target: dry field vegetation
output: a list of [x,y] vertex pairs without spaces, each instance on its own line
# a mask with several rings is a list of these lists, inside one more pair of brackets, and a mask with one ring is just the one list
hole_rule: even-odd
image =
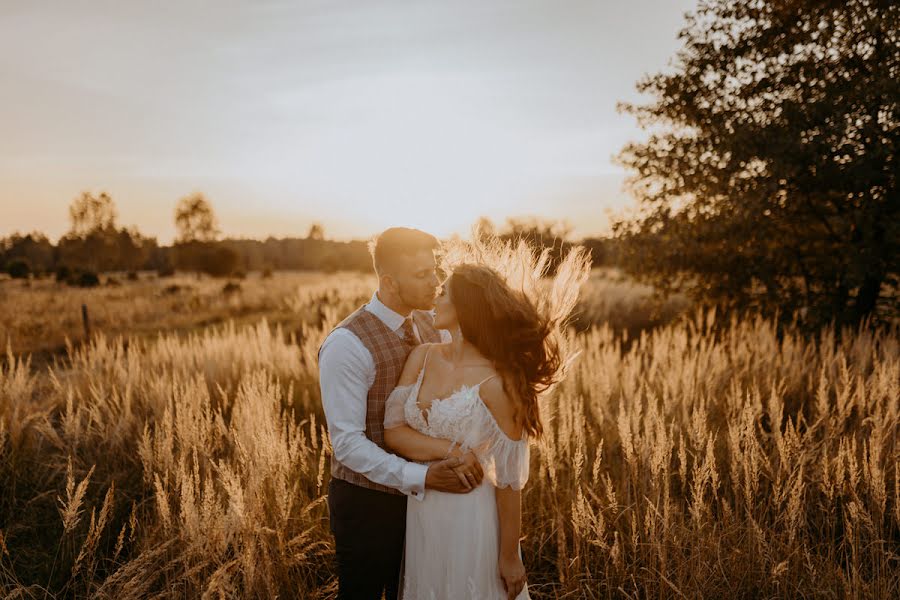
[[[333,276],[312,272],[278,272],[264,280],[259,273],[252,273],[243,280],[226,280],[188,274],[159,278],[152,272],[140,273],[138,281],[128,281],[122,276],[101,275],[102,286],[92,288],[71,287],[48,278],[21,281],[0,279],[0,342],[10,344],[15,354],[31,354],[43,358],[65,352],[67,340],[76,342],[84,339],[81,305],[87,305],[91,329],[109,336],[144,337],[171,331],[187,332],[201,327],[232,321],[237,323],[254,322],[265,316],[270,323],[279,323],[294,329],[310,317],[293,305],[296,289],[329,280]],[[347,273],[344,278],[374,282],[374,277]]]
[[[298,289],[333,286],[335,276],[347,285],[364,287],[360,301],[368,299],[375,284],[374,275],[356,273],[326,274],[314,272],[277,272],[270,277],[262,278],[259,273],[252,273],[242,280],[226,280],[186,274],[158,279],[154,273],[140,273],[138,281],[128,281],[122,276],[101,275],[102,286],[94,288],[71,287],[48,278],[19,281],[0,275],[0,346],[9,346],[15,355],[31,355],[34,364],[43,364],[66,353],[68,342],[78,343],[86,338],[80,308],[87,305],[90,329],[110,337],[121,336],[128,340],[153,337],[161,332],[185,334],[212,325],[232,322],[238,325],[258,322],[263,317],[272,325],[280,325],[289,332],[298,333],[304,323],[321,323],[324,314],[319,306],[307,303],[304,293],[297,294]],[[687,309],[688,303],[684,298],[676,297],[666,301],[655,301],[651,288],[635,283],[615,269],[596,269],[587,285],[576,326],[584,330],[594,323],[610,323],[614,328],[634,334],[670,321]]]
[[[900,598],[900,330],[825,332],[811,341],[764,320],[734,320],[691,309],[680,318],[624,341],[608,323],[574,334],[583,352],[572,374],[544,403],[545,437],[533,447],[530,482],[525,491],[523,551],[533,598]],[[371,277],[341,275],[313,278],[264,302],[298,316],[290,330],[266,320],[123,338],[128,328],[198,325],[207,318],[200,309],[180,321],[155,299],[125,299],[108,311],[108,322],[124,324],[86,344],[71,344],[65,358],[37,369],[11,347],[0,371],[0,591],[14,598],[332,598],[336,590],[324,493],[329,449],[319,402],[315,354],[329,328],[371,295]],[[80,300],[15,289],[1,297],[3,326],[19,348],[31,348],[27,322],[44,319],[50,329],[65,319],[55,309]],[[584,303],[612,314],[614,302],[593,298]],[[595,279],[588,289],[611,295],[609,284]],[[89,293],[122,293],[126,286]]]

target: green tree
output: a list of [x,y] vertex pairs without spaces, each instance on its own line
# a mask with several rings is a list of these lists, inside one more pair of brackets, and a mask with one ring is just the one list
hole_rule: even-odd
[[216,218],[211,205],[202,194],[197,193],[181,199],[176,207],[175,216],[175,221],[177,233],[176,243],[201,242],[213,242],[218,238],[219,232]]
[[202,194],[196,193],[181,199],[176,207],[175,220],[177,234],[173,250],[176,266],[182,269],[196,271],[198,275],[203,271],[218,276],[230,273],[234,268],[231,259],[233,251],[220,250],[216,242],[219,236],[217,221],[211,205]]
[[116,269],[133,271],[144,267],[150,260],[157,245],[156,239],[143,236],[135,227],[117,229],[114,240],[116,260]]
[[18,258],[9,262],[6,267],[6,272],[14,279],[27,279],[32,272],[30,263],[25,258]]
[[69,210],[72,228],[60,240],[57,247],[58,261],[61,265],[86,269],[93,271],[126,270],[135,270],[144,266],[149,260],[156,245],[156,240],[142,236],[136,228],[118,228],[116,224],[117,215],[115,205],[111,197],[104,192],[95,197],[87,191],[74,200]]
[[174,247],[176,265],[181,269],[196,272],[198,276],[202,272],[215,277],[222,277],[230,275],[237,269],[240,257],[235,250],[219,242],[208,242],[192,241],[178,244]]
[[71,225],[69,231],[60,240],[58,244],[59,263],[97,271],[114,269],[117,258],[116,247],[116,209],[112,199],[105,191],[96,196],[88,192],[84,192],[70,204],[69,212]]
[[17,233],[0,240],[0,265],[16,259],[24,259],[35,272],[47,273],[54,268],[54,247],[43,233],[37,232],[33,232],[23,235]]
[[114,229],[117,216],[115,206],[111,197],[105,192],[101,192],[98,196],[94,196],[87,192],[83,192],[81,196],[71,203],[69,211],[70,215],[71,227],[69,234],[75,237],[83,238],[94,232]]
[[324,226],[320,223],[316,222],[316,223],[311,224],[310,228],[306,237],[306,239],[311,240],[315,240],[320,241],[324,240]]
[[898,282],[900,255],[900,191],[897,186],[900,123],[900,5],[890,0],[813,1],[703,0],[679,35],[684,44],[670,72],[644,77],[637,88],[654,99],[645,105],[620,105],[650,131],[647,141],[626,146],[618,159],[634,173],[629,185],[640,202],[638,214],[617,220],[613,228],[625,251],[625,267],[663,289],[691,292],[694,296],[722,306],[788,312],[804,308],[809,324],[855,322],[897,301],[882,295]]

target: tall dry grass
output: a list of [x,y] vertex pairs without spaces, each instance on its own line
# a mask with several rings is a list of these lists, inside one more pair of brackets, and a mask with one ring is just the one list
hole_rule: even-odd
[[788,330],[780,337],[772,323],[764,320],[730,321],[714,332],[715,314],[710,312],[642,337],[624,354],[608,329],[596,329],[581,338],[585,354],[574,376],[565,382],[543,416],[553,424],[539,448],[535,480],[527,493],[528,545],[541,591],[551,597],[825,597],[900,598],[900,484],[898,436],[900,429],[900,342],[897,332],[846,332],[839,343],[831,330],[811,342]]
[[[763,320],[724,320],[711,313],[698,313],[630,341],[627,348],[607,325],[576,336],[583,353],[571,375],[544,404],[545,436],[533,451],[531,479],[525,493],[523,552],[534,598],[697,598],[821,597],[890,598],[900,596],[900,449],[900,330],[827,332],[810,341]],[[66,363],[38,371],[10,353],[0,371],[0,592],[13,598],[325,598],[334,596],[333,551],[324,499],[329,449],[318,397],[315,355],[319,342],[336,321],[369,295],[365,284],[332,279],[291,295],[291,309],[305,315],[306,325],[290,334],[263,321],[254,326],[224,325],[186,336],[166,335],[125,344],[120,338],[97,337],[88,347],[70,347]]]
[[595,325],[607,324],[617,334],[633,338],[643,331],[653,329],[669,323],[682,316],[691,306],[690,300],[684,296],[676,294],[667,298],[659,296],[652,287],[635,281],[616,268],[605,267],[594,269],[583,287],[581,297],[573,316],[573,326],[580,330],[588,329]]

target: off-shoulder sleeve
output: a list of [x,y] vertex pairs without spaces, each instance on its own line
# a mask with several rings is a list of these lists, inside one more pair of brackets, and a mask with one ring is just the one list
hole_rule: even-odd
[[500,428],[487,407],[480,403],[474,415],[476,423],[469,431],[462,445],[473,450],[481,463],[487,478],[495,487],[502,488],[511,487],[516,490],[521,490],[525,485],[529,476],[529,467],[530,451],[527,437],[517,440],[510,439]]
[[415,384],[395,387],[386,401],[385,407],[384,428],[389,429],[398,427],[408,424],[405,415],[405,404]]

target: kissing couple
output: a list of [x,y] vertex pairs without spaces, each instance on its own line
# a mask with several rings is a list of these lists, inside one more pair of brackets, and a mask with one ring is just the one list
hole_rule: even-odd
[[340,599],[386,600],[529,599],[519,541],[521,534],[521,494],[529,473],[529,442],[543,433],[538,399],[563,378],[572,357],[564,329],[591,267],[583,248],[569,251],[550,278],[546,276],[549,254],[533,252],[523,241],[515,244],[475,236],[475,241],[444,249],[436,237],[418,230],[398,227],[385,230],[369,246],[379,284],[370,301],[335,326],[319,350],[321,396],[333,450],[328,497],[330,524],[335,541]]

